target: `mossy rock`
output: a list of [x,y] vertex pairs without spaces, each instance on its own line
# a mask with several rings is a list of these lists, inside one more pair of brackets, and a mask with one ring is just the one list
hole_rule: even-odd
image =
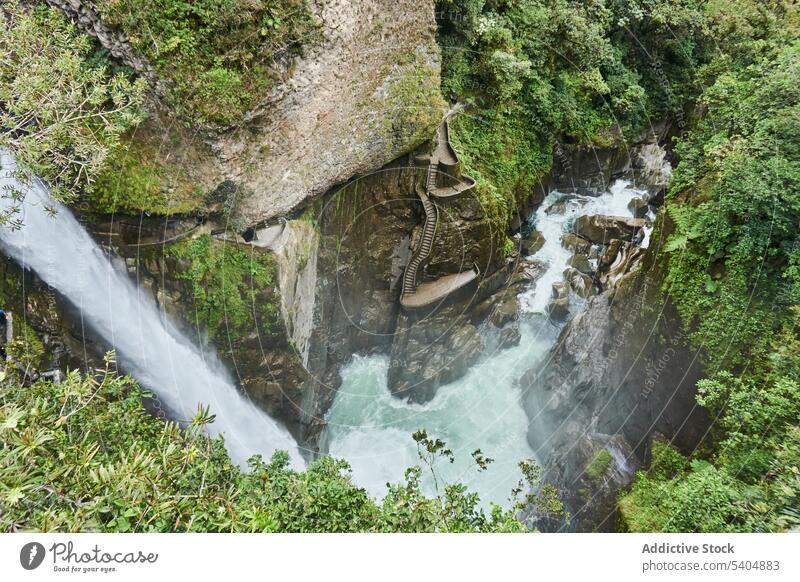
[[206,190],[190,172],[186,164],[179,163],[174,151],[189,142],[182,140],[179,134],[156,135],[146,128],[130,136],[127,143],[113,154],[92,188],[90,195],[91,210],[101,214],[122,213],[149,213],[169,216],[195,211],[203,205]]
[[589,478],[596,481],[602,479],[613,462],[613,458],[609,451],[604,448],[595,453],[585,470],[585,475]]
[[285,336],[281,326],[280,296],[277,286],[277,269],[272,254],[256,247],[246,247],[234,242],[215,239],[205,234],[197,238],[179,242],[167,248],[165,254],[184,267],[174,273],[176,278],[188,282],[197,320],[204,332],[222,348],[230,349],[230,342],[235,343],[253,334],[269,338]]

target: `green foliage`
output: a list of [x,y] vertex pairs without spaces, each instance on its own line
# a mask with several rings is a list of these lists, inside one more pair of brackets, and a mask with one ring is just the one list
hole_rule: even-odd
[[427,497],[420,492],[420,467],[408,469],[405,482],[389,486],[384,500],[378,503],[351,482],[347,462],[324,456],[299,473],[289,468],[287,453],[278,451],[268,463],[255,455],[244,472],[230,461],[221,438],[209,439],[204,432],[213,418],[204,407],[185,428],[155,419],[145,411],[141,400],[147,396],[129,377],[119,377],[108,369],[94,378],[83,378],[73,371],[61,385],[42,381],[26,388],[0,372],[0,531],[204,532],[310,532],[525,531],[524,526],[514,518],[514,513],[494,506],[488,515],[478,507],[478,497],[461,485],[446,485],[442,495]]
[[620,499],[619,506],[624,524],[628,530],[639,532],[693,532],[723,532],[754,531],[758,519],[747,510],[748,494],[734,478],[705,461],[693,461],[690,471],[673,480],[663,480],[649,476],[646,472],[639,472],[632,490]]
[[278,323],[279,309],[273,287],[275,283],[276,269],[271,255],[251,246],[248,251],[234,243],[216,240],[206,234],[197,238],[180,242],[168,248],[166,253],[182,262],[176,276],[191,283],[196,316],[209,338],[227,342],[255,332],[268,333]]
[[5,347],[6,353],[23,374],[27,373],[31,373],[39,370],[44,358],[45,352],[44,344],[34,329],[18,316],[13,319],[13,339]]
[[536,0],[492,2],[481,0],[437,0],[443,58],[442,87],[446,98],[468,104],[467,112],[453,123],[453,142],[463,160],[465,171],[476,178],[482,203],[502,234],[518,204],[550,169],[553,146],[557,140],[606,146],[619,138],[619,130],[628,137],[639,132],[649,121],[680,110],[696,91],[691,69],[704,58],[698,45],[702,33],[703,13],[701,1],[660,0],[656,1],[583,2],[575,0]]
[[[83,190],[91,191],[110,154],[119,146],[121,134],[140,122],[140,107],[145,87],[141,81],[131,81],[123,72],[112,73],[105,59],[100,58],[90,37],[80,33],[58,10],[41,7],[26,12],[14,2],[0,6],[0,52],[3,56],[0,62],[0,148],[13,150],[20,168],[19,177],[23,181],[34,175],[48,183],[55,199],[70,202]],[[0,217],[0,223],[15,219],[13,210]],[[20,192],[5,192],[4,196],[20,197]]]
[[538,141],[536,134],[530,132],[523,117],[491,110],[477,110],[456,117],[451,124],[451,136],[452,142],[462,161],[465,171],[477,181],[477,190],[483,210],[494,222],[503,227],[497,229],[500,245],[505,241],[506,225],[514,215],[519,201],[523,199],[532,191],[540,177],[549,170],[551,162],[551,154],[549,149]]
[[319,25],[305,0],[96,0],[94,4],[110,26],[120,29],[136,50],[173,84],[172,99],[179,110],[193,121],[226,125],[238,122],[245,113],[254,107],[270,88],[276,77],[276,63],[301,53],[304,46],[318,38]]
[[585,469],[585,473],[590,479],[597,480],[601,480],[610,466],[613,460],[610,452],[605,448],[600,450],[594,455]]
[[696,326],[692,339],[705,346],[711,363],[738,364],[764,352],[769,335],[780,326],[788,306],[800,300],[800,281],[796,267],[800,240],[796,229],[800,216],[800,95],[796,81],[800,70],[800,42],[779,48],[756,64],[725,69],[701,97],[707,114],[677,148],[681,161],[675,173],[670,212],[677,229],[664,250],[672,255],[666,285],[687,324]]
[[619,506],[624,527],[632,531],[780,531],[800,524],[800,515],[797,510],[800,488],[800,367],[800,308],[794,307],[794,324],[788,324],[775,342],[766,368],[737,377],[725,371],[698,384],[698,402],[708,408],[714,420],[714,430],[718,444],[711,460],[695,459],[689,462],[667,444],[654,443],[651,466],[648,471],[640,471],[631,490],[620,497]]
[[717,41],[719,51],[696,75],[707,87],[698,101],[702,115],[675,147],[679,159],[668,199],[668,211],[675,228],[662,252],[668,267],[665,287],[676,305],[695,345],[703,348],[708,369],[723,370],[698,383],[697,401],[711,413],[714,450],[689,461],[671,449],[654,447],[652,467],[640,473],[631,489],[619,501],[623,526],[634,531],[780,531],[800,524],[798,468],[800,453],[800,285],[798,224],[800,219],[800,115],[798,14],[789,3],[736,0],[732,3],[713,0],[707,3],[706,15],[709,32]]
[[719,460],[742,479],[751,480],[767,472],[776,447],[786,429],[787,424],[800,418],[800,386],[794,378],[782,375],[777,377],[756,379],[751,377],[737,378],[726,372],[721,372],[712,379],[702,380],[698,385],[698,402],[709,409],[716,419],[715,428],[724,435],[718,450]]

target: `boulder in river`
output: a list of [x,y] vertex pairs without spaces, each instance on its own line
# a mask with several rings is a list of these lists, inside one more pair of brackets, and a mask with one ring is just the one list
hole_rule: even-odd
[[569,316],[569,286],[564,282],[553,283],[553,299],[550,304],[549,309],[549,315],[552,320],[557,321],[563,321]]
[[512,321],[516,321],[519,317],[519,302],[517,296],[513,294],[504,294],[495,305],[489,316],[489,321],[496,327],[501,328]]
[[533,255],[541,249],[545,242],[543,234],[538,231],[533,231],[529,236],[523,239],[520,244],[521,250],[523,255],[528,256]]
[[594,215],[580,216],[576,221],[574,230],[576,234],[595,243],[606,244],[610,239],[633,240],[645,225],[645,221],[640,218],[633,218],[618,216]]
[[628,204],[628,208],[636,218],[642,218],[646,216],[648,212],[649,208],[648,201],[644,198],[640,196],[637,196],[632,198]]
[[587,299],[595,294],[595,290],[592,279],[589,275],[585,274],[574,268],[569,267],[564,272],[564,277],[569,283],[571,289],[578,295],[584,299]]
[[589,251],[591,246],[591,242],[574,233],[569,233],[562,235],[561,242],[563,247],[575,253],[580,253],[587,254]]
[[398,328],[395,333],[390,355],[390,367],[388,377],[389,388],[394,395],[412,402],[425,403],[434,397],[438,387],[460,378],[476,361],[482,350],[482,340],[477,328],[466,318],[459,315],[459,305],[448,307],[426,318],[422,325],[416,317],[401,315],[398,319]]
[[587,255],[580,253],[576,253],[569,259],[567,265],[585,274],[590,274],[593,270],[592,266]]

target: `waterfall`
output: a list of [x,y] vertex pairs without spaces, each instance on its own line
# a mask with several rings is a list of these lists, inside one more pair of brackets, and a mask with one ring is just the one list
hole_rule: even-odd
[[[0,245],[5,253],[25,268],[30,269],[79,309],[83,320],[117,352],[120,365],[145,387],[153,392],[177,419],[191,419],[200,403],[209,406],[216,419],[209,429],[212,435],[222,434],[231,457],[240,464],[257,452],[268,459],[275,450],[288,450],[294,467],[301,468],[304,463],[297,446],[287,430],[241,395],[215,354],[200,350],[181,334],[157,308],[153,300],[134,284],[126,274],[115,269],[98,244],[92,239],[67,208],[52,199],[44,186],[37,181],[25,186],[15,179],[15,161],[9,153],[0,151],[0,188],[4,193],[14,188],[25,193],[21,209],[22,228],[15,230],[0,226]],[[0,212],[12,206],[8,196],[0,196]]]

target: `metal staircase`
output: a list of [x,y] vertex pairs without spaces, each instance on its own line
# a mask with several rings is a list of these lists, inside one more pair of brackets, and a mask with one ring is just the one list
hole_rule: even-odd
[[[421,165],[427,163],[427,173],[425,177],[424,187],[417,186],[416,192],[422,202],[425,215],[422,234],[403,273],[401,293],[401,305],[408,306],[418,303],[420,299],[424,299],[432,290],[426,289],[425,296],[416,296],[420,268],[430,259],[439,221],[439,210],[433,199],[445,200],[471,191],[475,184],[474,180],[468,176],[454,176],[447,173],[458,168],[458,158],[450,143],[446,118],[437,131],[435,145],[431,154],[417,157],[417,162]],[[468,277],[461,277],[459,285],[465,284],[477,277],[479,271],[471,270]],[[446,177],[444,186],[438,187],[440,168]],[[437,292],[449,293],[451,289],[445,284]],[[451,183],[455,177],[455,184],[447,185],[447,175]],[[464,276],[467,272],[458,275]],[[445,276],[442,281],[449,278]]]
[[[416,288],[419,269],[429,257],[432,250],[438,223],[438,209],[425,192],[417,191],[422,202],[425,214],[422,236],[404,272],[402,286],[402,296],[412,294]],[[436,172],[432,165],[427,168],[426,187],[430,192],[431,182],[435,188]]]

